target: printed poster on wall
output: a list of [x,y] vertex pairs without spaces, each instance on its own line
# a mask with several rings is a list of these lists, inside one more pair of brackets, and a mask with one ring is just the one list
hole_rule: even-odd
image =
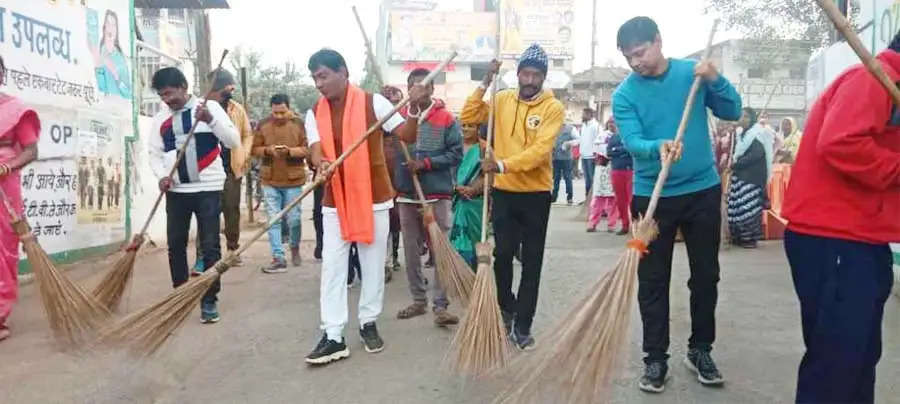
[[55,1],[5,0],[0,5],[0,52],[6,67],[0,92],[18,97],[38,112],[42,126],[38,149],[38,160],[21,171],[26,217],[45,250],[54,253],[106,245],[124,240],[124,138],[133,132],[133,69],[131,65],[131,29],[130,18],[131,0],[59,0]]
[[574,11],[574,0],[503,0],[501,6],[501,55],[505,58],[518,58],[527,47],[534,43],[539,44],[551,58],[571,59],[573,55]]

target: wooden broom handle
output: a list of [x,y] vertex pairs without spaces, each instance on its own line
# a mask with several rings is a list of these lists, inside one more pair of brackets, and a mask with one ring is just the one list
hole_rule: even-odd
[[[652,193],[648,207],[644,217],[653,217],[664,185],[666,181],[673,163],[672,159],[666,159],[663,163]],[[695,77],[689,92],[685,107],[682,116],[674,141],[676,143],[682,142],[686,128],[691,112],[696,94],[702,81],[702,77]],[[715,34],[719,23],[719,19],[716,19],[710,32],[706,48],[701,62],[709,59]]]
[[[357,23],[364,40],[367,53],[367,57],[372,66],[372,71],[378,81],[383,85],[385,84],[380,68],[377,64],[374,54],[372,50],[371,43],[365,30],[362,22],[359,16],[356,6],[352,6],[352,10]],[[418,196],[421,203],[425,204],[425,198],[424,193],[417,175],[411,172],[411,176]],[[404,142],[400,139],[398,143],[403,152],[407,162],[413,161]],[[423,85],[427,85],[427,83],[423,81]]]
[[881,65],[865,47],[853,29],[850,23],[831,0],[816,0],[816,1],[836,27],[846,39],[849,45],[854,51],[868,70],[880,83],[888,92],[896,105],[900,105],[900,92],[896,85],[884,71]]
[[[184,143],[179,149],[176,159],[167,177],[171,180],[186,152],[187,147],[193,138],[199,120],[195,118],[191,128]],[[135,235],[134,239],[136,240],[147,232],[152,219],[157,211],[162,199],[166,192],[160,191],[152,208],[146,220],[139,233]],[[200,107],[205,107],[212,92],[215,81],[215,76],[207,82],[209,89]],[[217,71],[221,68],[226,57],[229,52],[226,48],[222,54],[216,70]]]
[[352,6],[352,10],[354,14],[355,18],[364,40],[365,45],[368,59],[372,66],[372,71],[376,78],[378,82],[382,85],[386,84],[382,75],[380,69],[378,65],[372,49],[371,43],[360,18],[357,10],[356,6]]
[[[494,74],[491,90],[486,144],[483,159],[493,158],[493,144],[495,120],[496,99],[496,95],[500,78],[499,68]],[[487,227],[489,215],[490,195],[494,175],[486,172],[484,176],[483,193],[482,221],[481,234],[481,243],[486,243],[488,231]],[[496,48],[495,55],[496,60],[500,61],[500,42],[501,38],[500,23],[500,10],[496,12],[497,29],[495,37],[495,44]]]
[[[401,109],[411,101],[407,96],[390,111],[369,128],[366,133],[346,150],[320,175],[297,197],[288,203],[280,212],[269,218],[268,222],[236,250],[231,252],[215,266],[217,272],[221,274],[228,270],[231,259],[238,256],[248,249],[257,240],[267,233],[268,229],[283,218],[288,212],[302,201],[312,191],[326,182],[329,177],[335,172],[350,155],[364,144],[371,135]],[[427,86],[457,55],[457,51],[452,51],[450,56],[425,77],[421,84]]]
[[4,190],[0,186],[0,199],[1,197],[5,208],[9,214],[11,218],[11,223],[22,221],[22,217],[18,215],[18,214],[12,206]]

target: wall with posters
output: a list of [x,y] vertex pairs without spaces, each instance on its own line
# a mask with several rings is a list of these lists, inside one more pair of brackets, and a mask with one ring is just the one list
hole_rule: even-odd
[[0,54],[5,60],[7,71],[0,91],[16,96],[37,110],[42,122],[38,160],[22,170],[22,181],[27,219],[45,250],[59,260],[72,259],[84,253],[122,242],[126,238],[125,155],[125,138],[134,134],[132,47],[132,0],[55,1],[5,0],[0,5]]
[[504,0],[501,4],[501,55],[505,58],[517,58],[531,43],[536,43],[543,47],[549,57],[559,59],[569,59],[573,58],[574,10],[574,0]]
[[392,11],[390,18],[390,46],[388,50],[391,61],[399,61],[440,62],[447,58],[452,49],[456,49],[458,54],[454,61],[458,63],[481,62],[488,62],[493,59],[496,52],[496,14],[483,12],[417,11]]

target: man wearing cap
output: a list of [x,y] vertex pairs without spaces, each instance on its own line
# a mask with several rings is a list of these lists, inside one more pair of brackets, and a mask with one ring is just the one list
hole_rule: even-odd
[[[548,71],[547,54],[536,44],[532,44],[521,56],[518,66],[518,88],[499,91],[490,104],[483,100],[484,94],[500,67],[500,62],[493,61],[482,84],[467,100],[461,114],[461,122],[468,124],[479,124],[487,122],[491,105],[495,108],[495,132],[493,156],[486,156],[481,168],[484,172],[497,174],[493,186],[493,223],[496,243],[495,264],[499,303],[511,341],[521,350],[532,350],[536,344],[531,334],[531,327],[536,307],[553,183],[551,153],[563,123],[564,107],[549,90],[543,90],[543,84]],[[518,293],[512,293],[512,260],[518,246],[522,245],[522,273]]]
[[[241,144],[233,148],[228,148],[224,143],[220,145],[222,149],[221,156],[226,177],[221,200],[222,213],[225,219],[225,226],[226,246],[229,252],[239,249],[240,227],[240,204],[241,186],[243,173],[247,171],[249,163],[248,155],[252,147],[253,135],[249,118],[243,106],[232,99],[235,88],[235,81],[232,74],[224,69],[217,69],[208,74],[207,79],[213,81],[213,90],[209,95],[209,100],[218,102],[239,132]],[[199,241],[197,247],[197,262],[195,266],[195,276],[203,271],[204,265]],[[235,264],[240,265],[241,261],[239,256]]]

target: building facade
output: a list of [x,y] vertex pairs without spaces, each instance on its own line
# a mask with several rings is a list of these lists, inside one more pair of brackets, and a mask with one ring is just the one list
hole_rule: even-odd
[[[776,125],[782,118],[793,117],[802,125],[807,111],[806,88],[807,65],[810,54],[810,45],[801,41],[761,41],[745,39],[736,39],[718,43],[711,49],[711,59],[720,71],[735,87],[741,96],[744,106],[752,107],[759,112],[767,111],[770,122]],[[702,56],[702,51],[698,51],[686,57],[699,60]]]

